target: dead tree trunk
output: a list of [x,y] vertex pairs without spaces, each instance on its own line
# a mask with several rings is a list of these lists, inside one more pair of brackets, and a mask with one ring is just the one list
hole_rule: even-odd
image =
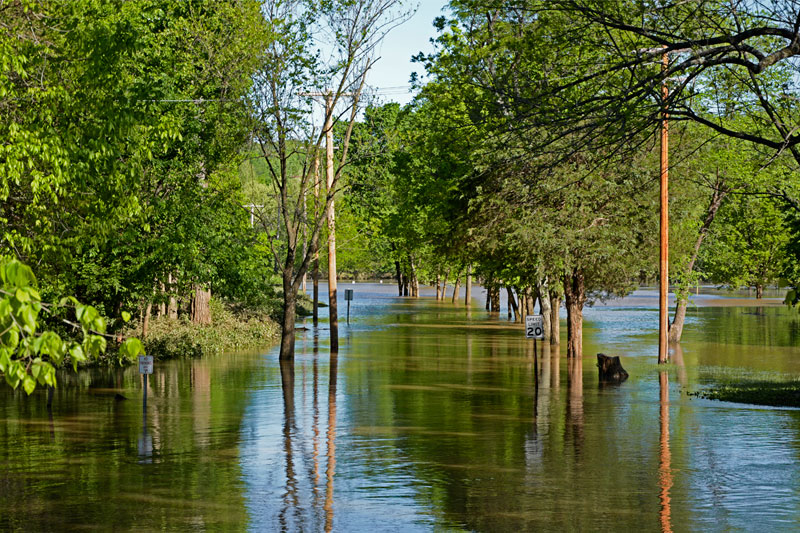
[[567,357],[582,357],[582,312],[586,297],[585,282],[585,278],[583,272],[577,268],[573,268],[565,274],[564,282],[565,296],[567,311]]

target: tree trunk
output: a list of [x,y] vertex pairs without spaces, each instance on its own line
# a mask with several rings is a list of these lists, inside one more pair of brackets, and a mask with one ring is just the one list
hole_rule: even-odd
[[163,281],[159,281],[159,293],[160,300],[157,309],[157,316],[160,318],[166,316],[166,303],[163,299],[165,292],[165,287]]
[[558,345],[560,342],[560,306],[561,302],[559,294],[557,292],[550,290],[550,306],[551,318],[550,323],[551,327],[550,340],[550,345]]
[[537,295],[543,319],[543,327],[545,340],[549,340],[551,336],[552,327],[551,323],[552,315],[549,296],[549,292],[546,284],[543,283],[538,285],[537,290]]
[[487,286],[485,287],[486,293],[485,310],[490,312],[491,306],[491,287]]
[[585,280],[583,272],[576,268],[565,275],[564,286],[567,311],[567,356],[579,358],[582,357],[582,311],[585,301]]
[[419,297],[419,283],[418,279],[415,265],[413,255],[409,255],[410,275],[411,293],[411,297],[415,298]]
[[466,271],[465,288],[465,305],[470,307],[471,303],[472,295],[471,296],[472,288],[471,265],[467,265]]
[[450,269],[448,268],[445,272],[444,279],[443,279],[441,295],[441,299],[443,302],[446,298],[446,291],[448,279],[449,277]]
[[211,297],[211,293],[210,289],[205,289],[198,285],[195,285],[194,296],[192,300],[192,322],[198,324],[206,325],[211,324],[210,301]]
[[507,286],[508,308],[508,315],[510,320],[514,317],[520,317],[519,308],[512,289],[510,286]]
[[284,282],[283,317],[281,325],[281,342],[279,356],[279,360],[284,361],[294,361],[295,332],[296,306],[296,295],[291,289],[291,282]]
[[[692,255],[686,267],[687,278],[690,276],[697,258],[702,243],[724,199],[728,193],[728,190],[719,176],[719,172],[717,172],[717,178],[709,205],[704,219],[696,240]],[[682,330],[684,325],[686,310],[688,303],[687,298],[679,297],[676,302],[676,307],[672,322],[668,325],[668,343],[679,343],[682,335]]]
[[436,294],[436,299],[437,301],[441,300],[441,299],[440,276],[438,272],[438,270],[436,276],[435,280]]
[[668,331],[668,343],[679,343],[681,338],[683,328],[685,321],[685,317],[688,304],[688,300],[684,298],[679,298],[676,304],[675,310],[672,322],[669,326]]
[[500,308],[500,289],[499,285],[491,285],[490,311],[493,313],[500,313],[501,309]]
[[401,298],[403,295],[403,287],[404,283],[403,282],[400,262],[396,260],[395,262],[396,272],[396,276],[398,287],[398,294]]
[[177,300],[174,295],[176,291],[174,285],[175,280],[173,278],[172,274],[168,274],[168,282],[170,295],[167,310],[168,319],[169,318],[173,320],[177,319],[178,315],[178,305]]
[[761,298],[762,300],[763,294],[764,286],[760,284],[759,284],[757,285],[756,286],[756,298],[760,300]]
[[150,317],[152,309],[152,303],[148,302],[143,311],[142,316],[142,339],[144,339],[148,336],[149,328]]
[[451,302],[454,304],[458,301],[460,286],[460,274],[458,274],[456,279],[452,296]]

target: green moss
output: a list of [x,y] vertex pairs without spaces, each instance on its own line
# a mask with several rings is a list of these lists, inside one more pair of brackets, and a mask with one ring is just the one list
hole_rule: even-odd
[[782,382],[762,381],[752,381],[725,385],[700,391],[687,393],[690,395],[710,399],[749,404],[788,407],[800,407],[800,380]]

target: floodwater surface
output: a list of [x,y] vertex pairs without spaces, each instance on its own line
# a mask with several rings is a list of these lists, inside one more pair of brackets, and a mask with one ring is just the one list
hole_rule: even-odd
[[[628,298],[586,309],[583,360],[567,360],[563,341],[560,347],[524,340],[522,328],[477,306],[397,298],[391,285],[355,284],[350,325],[346,324],[346,302],[340,302],[340,352],[330,355],[326,319],[316,329],[308,318],[299,327],[294,366],[277,363],[277,348],[156,364],[143,411],[141,380],[135,368],[64,374],[49,412],[44,390],[31,395],[0,389],[0,530],[41,531],[85,530],[194,531],[446,531],[624,530],[663,531],[798,530],[800,521],[800,411],[716,402],[689,396],[686,392],[741,379],[784,379],[800,375],[800,319],[774,302],[758,307],[718,294],[700,294],[690,309],[683,343],[666,367],[656,366],[657,316],[652,291],[638,291]],[[598,383],[595,353],[619,354],[631,378],[619,386]]]

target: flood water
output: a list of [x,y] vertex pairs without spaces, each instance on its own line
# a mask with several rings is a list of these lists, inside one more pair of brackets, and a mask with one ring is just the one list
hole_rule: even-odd
[[[341,285],[356,291],[348,327],[342,300],[339,355],[331,359],[325,320],[316,331],[308,320],[300,325],[294,369],[278,365],[277,348],[156,364],[143,413],[141,380],[135,367],[64,375],[49,413],[44,390],[30,396],[0,388],[0,530],[41,531],[85,530],[194,531],[533,531],[537,530],[790,531],[800,528],[800,411],[715,402],[686,395],[703,387],[743,379],[796,377],[800,372],[800,319],[782,306],[744,307],[717,294],[700,294],[689,312],[683,345],[666,369],[656,366],[657,316],[653,291],[639,291],[627,299],[586,309],[583,360],[566,360],[564,343],[556,348],[524,340],[522,329],[501,317],[489,317],[477,300],[469,312],[462,305],[396,298],[392,284]],[[619,354],[631,378],[617,387],[598,383],[595,353]]]

